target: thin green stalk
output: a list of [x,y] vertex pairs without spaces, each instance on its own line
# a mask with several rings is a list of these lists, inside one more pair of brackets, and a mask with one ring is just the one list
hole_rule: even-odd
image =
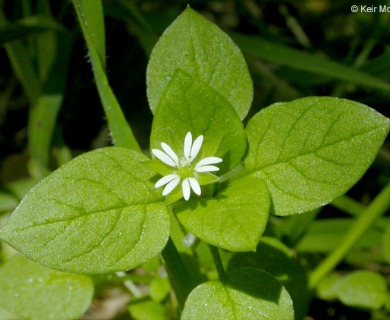
[[[73,0],[74,5],[87,46],[98,91],[107,119],[112,136],[113,141],[116,146],[125,147],[138,151],[142,151],[136,140],[131,129],[126,120],[118,102],[109,84],[105,70],[105,59],[102,57],[103,53],[103,49],[99,50],[102,46],[103,41],[102,36],[98,37],[97,34],[101,34],[101,31],[95,33],[91,31],[91,27],[87,28],[91,23],[84,19],[90,18],[94,21],[93,25],[99,27],[103,20],[97,17],[98,11],[91,9],[95,5],[99,5],[95,8],[100,8],[102,4],[91,0]],[[101,15],[103,14],[101,8],[99,11]],[[90,10],[94,11],[91,14]]]
[[162,256],[164,260],[166,269],[172,286],[177,298],[179,304],[181,309],[183,309],[186,300],[189,294],[195,286],[189,272],[186,268],[181,257],[174,244],[170,237],[166,246],[162,252]]
[[310,275],[309,288],[314,289],[318,283],[338,265],[350,250],[366,231],[372,226],[374,222],[390,208],[390,182],[371,203],[367,208],[355,221],[347,233],[339,246],[324,259]]
[[226,273],[223,266],[220,256],[218,248],[214,246],[210,245],[209,244],[209,248],[211,252],[219,277],[222,282],[224,282],[226,279]]
[[364,211],[366,207],[359,202],[345,195],[344,195],[334,199],[331,204],[333,206],[351,215],[352,216],[357,216],[361,215]]

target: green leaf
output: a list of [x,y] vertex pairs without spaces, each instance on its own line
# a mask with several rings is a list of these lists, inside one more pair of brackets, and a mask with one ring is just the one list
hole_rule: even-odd
[[41,320],[73,319],[78,318],[84,314],[90,305],[93,295],[93,283],[89,277],[82,275],[77,275],[55,271],[34,263],[22,256],[18,256],[13,258],[0,269],[0,294],[1,298],[0,303],[2,307],[18,315],[24,319]]
[[10,191],[10,193],[14,194],[16,198],[20,201],[39,181],[39,180],[32,178],[23,178],[25,179],[21,179],[9,182],[6,186],[6,189]]
[[254,251],[267,224],[270,202],[267,187],[262,179],[254,177],[246,177],[242,179],[234,181],[213,198],[205,198],[188,202],[178,206],[175,210],[179,220],[187,230],[206,242],[215,246],[232,251]]
[[16,315],[9,312],[9,311],[2,308],[0,308],[0,320],[20,320],[20,318]]
[[16,40],[20,38],[24,38],[34,34],[40,33],[51,30],[56,30],[58,31],[63,29],[63,27],[52,19],[42,16],[30,16],[15,21],[11,23],[6,24],[0,28],[0,44],[2,45],[9,41]]
[[377,57],[366,62],[362,65],[362,71],[366,72],[377,77],[382,79],[386,81],[390,78],[390,67],[388,62],[390,58],[390,52],[386,51],[384,53]]
[[97,53],[99,57],[99,62],[104,70],[105,69],[106,63],[105,41],[104,18],[102,2],[101,0],[73,0],[74,5],[79,16],[79,21],[82,26],[83,31],[88,33],[90,37],[91,45],[95,48]]
[[262,237],[257,247],[256,252],[235,253],[229,262],[228,266],[228,270],[234,270],[245,267],[251,267],[263,270],[269,273],[282,283],[289,293],[293,301],[295,317],[297,319],[302,319],[306,315],[309,299],[309,293],[307,287],[307,277],[302,267],[294,257],[293,252],[277,239],[268,237]]
[[366,270],[360,271],[353,272],[339,279],[333,286],[337,296],[340,301],[347,306],[371,309],[380,309],[386,301],[388,292],[387,283],[384,277],[378,273]]
[[[347,218],[334,218],[330,219],[323,219],[312,222],[305,234],[295,248],[300,252],[327,253],[332,251],[338,247],[345,236],[345,232],[353,225],[355,219]],[[354,245],[354,250],[362,250],[366,251],[374,247],[380,246],[382,241],[382,233],[380,229],[376,228],[369,228]],[[382,218],[377,220],[379,225],[386,226],[390,226],[390,218]],[[352,254],[352,255],[356,255],[356,251]]]
[[6,193],[0,192],[0,214],[5,211],[13,210],[17,205],[18,204],[18,200],[13,195]]
[[169,282],[170,281],[166,278],[162,278],[158,276],[156,276],[150,284],[149,288],[151,297],[154,301],[159,302],[163,301],[169,293],[171,288]]
[[4,46],[7,52],[8,57],[15,73],[23,88],[24,92],[28,99],[31,106],[35,104],[39,96],[41,88],[41,84],[39,80],[30,55],[27,48],[21,40],[17,40],[6,44]]
[[[96,83],[99,94],[112,135],[113,141],[116,146],[129,148],[140,152],[140,148],[135,138],[131,129],[126,120],[119,104],[109,84],[107,76],[105,72],[105,62],[104,35],[101,27],[104,26],[102,22],[103,19],[101,5],[101,1],[89,0],[75,0],[73,1],[83,34],[86,41]],[[90,20],[93,21],[92,26],[87,25]]]
[[[13,69],[17,77],[20,82],[27,97],[31,106],[34,105],[40,93],[41,88],[41,84],[37,73],[35,67],[34,62],[31,56],[27,46],[20,40],[9,42],[4,45],[9,59]],[[4,10],[0,10],[0,28],[7,28],[9,25],[4,13]]]
[[249,151],[245,163],[246,167],[253,172],[254,176],[262,177],[267,183],[270,191],[273,204],[273,212],[278,215],[288,215],[308,211],[330,202],[335,198],[343,194],[359,180],[373,161],[378,151],[390,129],[390,120],[368,107],[352,101],[328,97],[308,97],[284,103],[275,104],[262,110],[251,119],[246,128],[248,137]]
[[139,301],[134,301],[129,304],[128,309],[131,315],[132,319],[139,320],[166,320],[171,319],[167,315],[164,307],[159,303],[152,300],[141,300]]
[[367,271],[356,271],[346,276],[338,282],[337,288],[338,290],[338,297],[340,301],[346,305],[353,307],[357,307],[373,309],[380,309],[386,301],[387,295],[387,283],[384,277],[378,273]]
[[8,223],[0,232],[0,236],[12,246],[33,260],[53,268],[67,271],[85,273],[103,273],[129,269],[138,266],[158,254],[164,247],[169,236],[169,214],[158,193],[154,190],[153,183],[149,180],[156,174],[141,163],[147,157],[128,149],[112,147],[90,152],[80,156],[63,166],[41,182],[28,194],[12,215]]
[[223,158],[223,162],[218,165],[221,173],[228,171],[238,164],[241,160],[246,150],[246,138],[244,129],[240,119],[224,98],[211,88],[204,83],[181,72],[177,72],[174,76],[161,99],[153,121],[151,136],[151,148],[161,149],[161,141],[169,144],[179,157],[183,155],[183,149],[184,139],[188,131],[190,131],[194,139],[200,135],[204,135],[204,141],[198,159],[200,159],[211,156],[215,156]]
[[318,284],[316,288],[316,293],[319,298],[325,300],[335,300],[337,297],[337,288],[336,284],[342,277],[343,276],[337,273],[332,273],[321,280]]
[[294,314],[292,301],[286,289],[271,275],[263,271],[252,268],[242,268],[229,274],[226,284],[219,281],[210,281],[202,284],[195,288],[190,294],[186,302],[182,315],[183,320],[213,319],[214,320],[224,319],[235,320],[247,319],[256,320],[265,320],[274,319],[285,320],[294,319]]
[[210,86],[230,103],[242,120],[245,116],[251,105],[253,94],[253,87],[246,63],[239,49],[227,35],[215,25],[188,7],[165,31],[153,49],[147,71],[147,92],[151,110],[155,112],[170,81],[178,70],[182,71]]
[[[243,52],[250,54],[258,58],[299,70],[310,72],[314,74],[321,75],[360,85],[364,87],[370,88],[387,92],[390,92],[390,84],[382,79],[373,76],[366,72],[357,70],[351,67],[311,54],[280,44],[265,40],[259,37],[249,36],[235,33],[230,35],[239,46]],[[388,57],[382,61],[388,66]],[[386,71],[386,68],[381,69]],[[368,68],[364,68],[366,69],[368,73]]]
[[[48,74],[47,79],[42,88],[42,91],[34,106],[30,111],[28,130],[28,143],[31,160],[29,164],[34,177],[42,178],[49,173],[48,166],[50,158],[50,150],[54,128],[61,105],[64,97],[63,92],[67,76],[67,70],[70,56],[71,40],[69,34],[58,34],[56,38],[54,34],[49,40],[44,38],[46,46],[50,42],[56,52],[55,61],[47,67],[51,70]],[[49,55],[43,52],[41,60],[48,60]]]

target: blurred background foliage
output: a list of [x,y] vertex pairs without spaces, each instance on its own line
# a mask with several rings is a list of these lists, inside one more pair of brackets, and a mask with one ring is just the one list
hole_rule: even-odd
[[[143,149],[147,151],[152,118],[146,96],[145,76],[148,58],[155,43],[164,30],[188,4],[219,26],[233,38],[246,57],[254,83],[254,101],[248,119],[260,109],[273,103],[313,95],[320,96],[327,95],[351,99],[368,105],[390,118],[390,13],[351,13],[351,5],[368,5],[368,1],[294,0],[221,0],[217,1],[147,0],[103,0],[106,44],[101,53],[109,82],[135,135]],[[72,3],[67,0],[0,0],[0,214],[12,211],[28,189],[49,172],[82,152],[112,144],[104,113],[96,87],[85,43]],[[309,223],[316,218],[335,217],[348,218],[361,212],[390,179],[390,143],[387,139],[374,164],[360,182],[348,193],[349,197],[313,214],[311,218],[288,220],[275,232],[284,242],[304,252],[328,253],[337,245],[337,234],[342,235],[347,225],[317,225],[309,227]],[[389,253],[379,255],[366,249],[375,247],[377,242],[368,240],[361,255],[350,256],[350,262],[369,269],[378,270],[389,279]],[[390,5],[389,1],[370,1],[369,6]],[[276,218],[270,222],[277,226],[282,222]],[[390,225],[386,219],[388,226],[385,235],[389,235]],[[313,241],[320,245],[313,249]]]

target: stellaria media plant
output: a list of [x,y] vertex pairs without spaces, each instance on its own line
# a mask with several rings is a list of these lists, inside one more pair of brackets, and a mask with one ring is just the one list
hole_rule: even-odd
[[[68,274],[108,274],[132,270],[161,254],[183,319],[300,319],[305,313],[308,301],[308,285],[306,276],[286,247],[275,239],[263,236],[270,216],[290,216],[313,210],[330,202],[350,189],[368,169],[390,130],[390,121],[373,109],[353,101],[331,97],[309,97],[274,104],[261,110],[250,119],[245,128],[242,122],[252,103],[253,87],[246,63],[239,49],[224,32],[189,7],[167,29],[154,47],[147,70],[147,94],[154,117],[150,140],[150,158],[135,147],[126,149],[123,145],[138,146],[129,131],[116,130],[118,123],[107,115],[116,146],[99,149],[80,155],[45,178],[27,194],[0,232],[1,238],[28,258],[48,268],[55,278],[59,270],[88,287],[88,277]],[[196,258],[195,247],[208,245],[218,274],[207,279],[196,264],[189,265],[184,256],[189,254],[192,260]],[[98,54],[86,27],[81,20],[95,74],[99,74]],[[190,246],[182,246],[185,235],[192,239]],[[90,298],[91,292],[87,290],[78,294]],[[39,318],[36,314],[24,313],[24,317]],[[12,263],[17,265],[25,262],[19,258]],[[285,277],[279,275],[277,270],[283,270]]]

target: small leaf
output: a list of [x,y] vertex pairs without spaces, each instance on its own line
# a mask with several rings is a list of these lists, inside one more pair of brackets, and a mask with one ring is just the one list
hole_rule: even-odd
[[17,206],[18,202],[18,201],[13,195],[6,193],[0,192],[0,214],[5,211],[8,211],[13,209]]
[[387,287],[387,283],[384,277],[378,273],[365,270],[363,271],[359,271],[353,272],[343,277],[334,284],[338,299],[347,306],[371,309],[380,309],[386,301],[388,292]]
[[336,284],[342,277],[343,276],[337,273],[333,273],[327,276],[319,282],[316,288],[316,293],[319,298],[325,300],[335,300],[337,297],[337,288]]
[[219,281],[210,281],[202,284],[195,288],[190,294],[185,304],[182,316],[183,320],[211,319],[216,320],[222,319],[237,320],[245,319],[258,320],[267,320],[271,319],[286,320],[294,319],[294,313],[291,299],[286,289],[271,275],[263,271],[252,268],[242,268],[229,274],[226,284]]
[[158,276],[156,276],[150,284],[149,288],[151,297],[154,301],[159,302],[163,301],[169,293],[171,288],[169,282],[170,281],[166,278],[162,278]]
[[273,204],[274,213],[278,215],[287,215],[308,211],[325,204],[344,193],[358,181],[373,161],[390,128],[390,121],[371,108],[352,101],[328,97],[310,97],[296,100],[291,102],[275,104],[262,110],[250,120],[246,128],[248,137],[249,151],[244,165],[256,176],[262,177],[268,184]]
[[184,138],[190,130],[194,139],[200,135],[204,135],[204,141],[197,159],[200,159],[211,156],[215,156],[223,158],[223,162],[218,165],[221,173],[231,169],[240,162],[246,150],[246,138],[243,126],[239,118],[226,100],[210,87],[182,72],[177,72],[167,88],[156,112],[153,123],[151,137],[151,148],[161,149],[161,141],[169,144],[179,157],[184,155],[183,150]]
[[143,263],[155,256],[164,248],[169,235],[169,217],[167,209],[158,193],[154,190],[153,183],[149,180],[156,174],[140,162],[147,160],[145,156],[128,149],[112,147],[90,152],[76,158],[56,171],[37,185],[25,198],[12,215],[8,223],[0,232],[0,236],[12,246],[30,258],[52,268],[68,271],[84,273],[103,273],[130,269]]
[[307,277],[302,267],[294,257],[292,251],[279,241],[277,239],[269,237],[262,237],[257,247],[256,252],[235,253],[229,262],[228,266],[229,270],[234,270],[245,267],[251,267],[263,270],[269,273],[282,283],[289,293],[294,303],[294,310],[296,319],[303,319],[306,313],[309,300],[309,293],[307,287]]
[[242,179],[234,181],[225,189],[213,198],[207,198],[196,200],[180,205],[175,209],[179,220],[187,230],[204,241],[215,246],[232,251],[254,251],[267,224],[270,203],[268,191],[266,185],[263,180],[255,177],[246,177]]
[[244,59],[239,49],[227,35],[215,25],[188,7],[166,30],[153,49],[147,71],[148,98],[151,109],[154,113],[171,79],[178,70],[185,72],[195,79],[200,80],[211,87],[231,104],[242,120],[245,116],[251,105],[253,94],[253,85]]
[[138,301],[134,301],[129,304],[128,309],[131,315],[132,319],[139,320],[167,320],[169,319],[166,313],[164,306],[152,300],[142,300]]
[[93,284],[90,278],[86,276],[64,273],[46,268],[31,261],[21,256],[18,256],[13,258],[0,269],[0,294],[1,298],[0,303],[2,307],[18,315],[24,319],[41,320],[73,319],[78,318],[84,314],[90,305],[93,294]]

